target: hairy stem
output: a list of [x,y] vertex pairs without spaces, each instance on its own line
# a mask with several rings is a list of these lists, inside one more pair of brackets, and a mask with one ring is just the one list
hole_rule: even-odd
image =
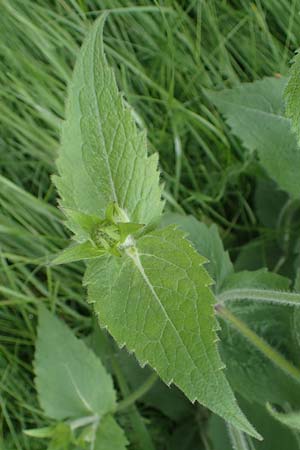
[[274,290],[258,289],[252,289],[243,288],[239,289],[234,289],[223,292],[218,296],[218,300],[221,304],[227,301],[246,299],[260,302],[267,302],[286,305],[295,306],[300,306],[300,293],[290,292],[283,292]]
[[300,369],[296,367],[291,363],[284,358],[278,351],[271,347],[268,343],[249,328],[247,324],[246,324],[226,308],[222,305],[218,304],[215,308],[218,315],[239,331],[241,335],[248,339],[251,344],[262,353],[269,359],[277,366],[286,373],[298,382],[300,383]]

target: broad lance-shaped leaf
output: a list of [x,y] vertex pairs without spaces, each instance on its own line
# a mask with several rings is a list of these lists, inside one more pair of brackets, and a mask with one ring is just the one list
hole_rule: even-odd
[[225,117],[234,134],[239,137],[248,149],[257,151],[260,162],[268,174],[278,185],[282,189],[286,191],[294,198],[300,198],[300,185],[299,181],[300,165],[300,149],[297,144],[296,136],[291,130],[291,121],[284,116],[283,92],[286,84],[286,79],[267,78],[253,83],[245,83],[233,89],[228,89],[217,92],[207,91],[207,95]]
[[291,70],[291,75],[285,90],[286,110],[286,115],[291,119],[292,123],[292,128],[297,136],[298,142],[300,142],[300,55],[299,50],[293,61],[293,64]]
[[[63,125],[61,143],[57,165],[60,177],[53,177],[62,200],[60,202],[68,217],[68,209],[103,217],[108,204],[114,202],[125,211],[127,221],[143,224],[148,224],[156,221],[160,215],[163,207],[161,199],[161,189],[159,185],[158,158],[157,154],[147,157],[146,131],[137,129],[131,110],[125,107],[122,97],[118,91],[113,71],[108,65],[104,54],[102,34],[105,17],[103,16],[92,27],[78,56],[69,90],[66,112],[66,120]],[[68,226],[76,233],[80,227],[70,214]]]
[[78,418],[90,415],[96,415],[100,417],[109,412],[113,411],[116,405],[116,398],[111,377],[106,371],[99,359],[81,340],[77,339],[66,325],[43,307],[41,307],[39,313],[39,322],[35,358],[35,364],[36,384],[41,405],[47,416],[57,420],[61,420],[69,418]]
[[240,411],[230,387],[222,370],[223,366],[216,347],[217,337],[216,333],[217,325],[214,314],[214,298],[209,287],[212,282],[208,274],[202,266],[205,261],[192,247],[181,232],[172,226],[142,236],[136,243],[135,247],[128,248],[120,258],[108,255],[89,263],[84,282],[88,285],[89,302],[93,303],[101,325],[107,328],[120,346],[126,345],[129,350],[134,352],[142,365],[149,363],[167,384],[174,383],[184,392],[191,401],[197,400],[241,429],[257,437],[258,435]]

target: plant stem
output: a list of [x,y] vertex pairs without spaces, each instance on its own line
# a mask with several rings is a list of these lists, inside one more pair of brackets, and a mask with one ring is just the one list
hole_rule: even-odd
[[137,390],[133,392],[127,397],[119,403],[117,407],[116,412],[119,412],[124,410],[131,406],[139,399],[145,395],[152,387],[156,381],[157,381],[158,377],[156,373],[152,373],[146,380]]
[[[137,408],[133,403],[130,407],[129,411],[130,413],[129,417],[131,421],[132,427],[134,429],[138,443],[138,448],[145,450],[155,450],[155,448],[150,435]],[[117,361],[112,352],[111,355],[111,362],[114,373],[117,379],[118,384],[121,392],[124,398],[125,398],[124,403],[130,395],[130,390],[128,386],[125,378],[121,370]]]
[[230,440],[234,449],[237,450],[250,450],[247,439],[244,433],[236,428],[232,425],[228,423],[226,424]]
[[226,291],[218,295],[218,302],[222,303],[233,300],[240,300],[244,299],[257,301],[262,302],[268,302],[286,305],[296,306],[300,306],[300,293],[290,292],[283,292],[274,290],[258,289],[250,289],[242,288],[240,289],[235,289]]
[[284,358],[278,351],[273,348],[265,341],[254,332],[241,320],[233,314],[226,308],[222,305],[219,304],[215,306],[216,313],[225,320],[231,325],[235,328],[246,338],[247,338],[252,345],[261,352],[276,365],[282,370],[298,382],[300,383],[300,370],[291,363]]
[[99,416],[97,415],[90,415],[92,416],[87,416],[74,420],[69,423],[72,430],[91,424],[95,423],[95,422],[99,421]]

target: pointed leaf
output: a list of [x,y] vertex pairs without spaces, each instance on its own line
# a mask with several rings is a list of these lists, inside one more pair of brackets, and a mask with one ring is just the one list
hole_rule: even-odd
[[89,263],[84,282],[88,285],[89,301],[93,303],[101,324],[106,327],[121,346],[126,345],[130,351],[134,351],[141,364],[149,363],[167,384],[174,382],[187,396],[192,401],[197,400],[245,431],[257,436],[239,409],[222,369],[223,365],[218,354],[216,345],[217,339],[216,331],[217,325],[214,315],[214,298],[210,289],[211,279],[202,266],[205,259],[198,254],[184,238],[183,233],[171,226],[141,237],[133,248],[127,249],[121,258],[107,257]]
[[46,415],[51,418],[61,420],[68,418],[95,415],[101,416],[115,408],[116,400],[111,377],[107,373],[100,361],[92,351],[86,347],[82,341],[76,338],[68,327],[43,307],[41,307],[39,313],[39,321],[35,360],[36,384],[41,405]]
[[44,438],[51,437],[53,434],[55,430],[56,429],[52,426],[50,426],[48,427],[39,428],[33,429],[28,429],[23,431],[24,433],[25,434],[31,437],[38,438]]
[[260,162],[269,175],[278,185],[282,189],[286,191],[293,197],[298,198],[300,194],[299,172],[300,168],[300,152],[295,135],[291,132],[291,121],[284,116],[283,93],[286,83],[286,79],[267,78],[253,83],[245,83],[233,89],[228,89],[218,92],[207,92],[208,96],[226,118],[234,134],[240,138],[245,146],[251,150],[257,150]]
[[95,246],[90,242],[88,241],[81,244],[71,246],[65,249],[57,255],[51,263],[51,265],[57,265],[69,263],[73,262],[101,257],[106,251]]
[[131,234],[134,234],[139,231],[145,226],[141,224],[132,223],[130,222],[122,223],[122,222],[118,224],[118,225],[120,232],[120,241],[123,242],[124,242],[127,236]]
[[[68,208],[103,217],[108,203],[115,202],[126,213],[128,221],[147,224],[156,221],[162,210],[161,192],[157,167],[158,159],[157,155],[147,156],[146,132],[138,130],[131,111],[124,104],[122,97],[119,93],[112,69],[108,66],[104,53],[102,35],[105,17],[103,15],[93,26],[78,56],[72,81],[69,90],[65,123],[63,127],[61,145],[57,166],[61,177],[54,177],[61,199],[61,203],[68,215]],[[76,232],[76,223],[72,217],[68,224],[72,230]]]

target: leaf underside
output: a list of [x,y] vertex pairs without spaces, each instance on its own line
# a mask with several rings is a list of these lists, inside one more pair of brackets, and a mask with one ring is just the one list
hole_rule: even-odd
[[296,137],[291,130],[291,121],[284,114],[283,94],[287,79],[266,78],[252,83],[245,83],[233,89],[228,89],[218,92],[207,91],[207,95],[225,117],[234,134],[241,139],[246,148],[257,151],[260,162],[270,177],[277,183],[279,187],[287,192],[294,198],[298,198],[300,194],[299,174],[300,168],[300,150],[298,146]]

